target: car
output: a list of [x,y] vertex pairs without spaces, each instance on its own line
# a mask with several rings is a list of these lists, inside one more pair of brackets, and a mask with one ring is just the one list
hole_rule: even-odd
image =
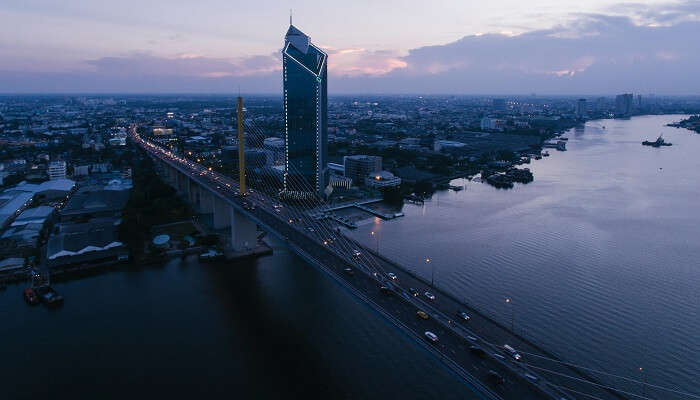
[[314,228],[309,226],[308,228],[307,226],[307,230],[310,232],[315,232],[315,229]]
[[383,285],[382,284],[379,288],[381,292],[387,295],[391,295],[392,293],[391,289],[387,286]]
[[539,377],[538,377],[534,375],[529,373],[525,373],[523,376],[527,379],[533,383],[537,383],[539,381]]
[[463,311],[458,313],[461,318],[465,321],[469,321],[470,320],[470,316],[465,312],[464,313]]
[[427,291],[424,294],[427,299],[435,301],[434,300],[437,298],[431,292]]
[[409,292],[415,297],[419,295],[419,293],[416,289],[411,287],[410,289],[409,287]]
[[505,361],[505,357],[501,354],[499,353],[494,353],[493,356],[499,360],[501,361]]
[[429,340],[434,343],[437,343],[439,340],[437,335],[429,331],[425,331],[424,334],[428,340]]
[[429,319],[429,315],[423,311],[422,310],[418,310],[416,313],[418,317],[420,317],[422,319],[427,320]]
[[483,359],[484,358],[486,357],[486,353],[482,348],[478,346],[473,345],[469,347],[469,351],[476,356]]
[[503,348],[511,357],[517,361],[520,361],[522,357],[514,348],[507,344],[506,344],[502,346],[504,347]]
[[344,272],[348,274],[349,275],[354,275],[354,270],[353,272],[352,268],[348,267],[344,269]]
[[487,376],[486,380],[490,383],[496,385],[500,385],[504,383],[505,381],[503,377],[498,373],[492,370],[488,370]]
[[358,250],[354,249],[353,252],[352,252],[355,257],[359,257],[361,254],[362,253]]
[[388,277],[393,280],[397,280],[398,278],[395,273],[390,272],[386,274],[389,276]]

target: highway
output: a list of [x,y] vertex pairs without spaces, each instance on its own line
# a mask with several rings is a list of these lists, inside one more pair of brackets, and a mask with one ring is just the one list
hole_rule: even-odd
[[[383,258],[372,255],[370,250],[353,241],[349,250],[347,246],[348,239],[339,240],[337,232],[322,229],[305,219],[300,218],[302,211],[255,191],[245,196],[239,195],[237,183],[228,177],[209,170],[202,166],[139,137],[132,128],[131,139],[151,155],[186,175],[200,186],[204,187],[283,241],[294,251],[307,261],[326,273],[343,288],[363,301],[432,354],[463,380],[476,393],[483,399],[575,399],[575,397],[557,387],[522,361],[518,361],[501,346],[507,343],[518,349],[527,345],[503,329],[494,335],[493,323],[486,329],[475,329],[488,320],[467,309],[457,301],[436,290],[426,287],[425,283]],[[619,399],[604,390],[591,390],[587,384],[575,385],[568,379],[565,386],[596,395],[584,398]],[[427,339],[426,332],[432,332],[438,337],[436,342]],[[470,317],[468,321],[459,316],[459,311],[467,311]],[[573,374],[572,370],[555,365],[562,373]],[[424,293],[429,290],[437,297],[431,301]],[[420,318],[416,313],[420,310],[427,314],[427,319]],[[372,256],[372,265],[361,261]],[[535,365],[535,360],[527,360],[530,365]]]

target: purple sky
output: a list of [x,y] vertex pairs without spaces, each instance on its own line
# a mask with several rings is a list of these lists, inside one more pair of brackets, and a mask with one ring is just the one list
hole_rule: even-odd
[[700,94],[700,1],[667,1],[645,0],[635,4],[601,0],[581,0],[574,3],[548,0],[491,0],[487,5],[461,1],[386,0],[380,1],[329,2],[261,0],[254,3],[212,0],[195,3],[181,0],[121,1],[108,7],[86,0],[75,0],[61,3],[45,0],[5,0],[0,6],[0,92],[202,92],[231,93],[236,91],[278,93],[281,89],[281,64],[279,56],[290,7],[294,7],[294,23],[329,53],[329,91],[335,93],[570,94],[611,94],[621,92],[668,94]]

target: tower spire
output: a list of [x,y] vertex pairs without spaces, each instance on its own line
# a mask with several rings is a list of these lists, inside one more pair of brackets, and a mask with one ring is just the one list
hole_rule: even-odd
[[290,9],[289,23],[291,27],[292,24],[293,26],[292,21],[292,9]]

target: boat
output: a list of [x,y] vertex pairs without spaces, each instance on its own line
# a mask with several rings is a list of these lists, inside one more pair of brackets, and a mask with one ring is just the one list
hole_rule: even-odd
[[26,302],[31,305],[35,305],[39,303],[39,299],[36,293],[33,288],[25,288],[23,292],[23,295]]
[[51,286],[47,285],[39,286],[35,290],[39,297],[40,301],[44,303],[49,306],[57,306],[62,304],[64,300],[63,296],[57,293]]
[[216,250],[210,249],[210,250],[206,252],[199,255],[198,259],[203,262],[221,260],[224,256],[225,255],[221,252]]
[[657,148],[663,146],[671,146],[672,144],[667,142],[666,143],[661,134],[654,142],[646,140],[642,142],[642,145],[655,147]]

